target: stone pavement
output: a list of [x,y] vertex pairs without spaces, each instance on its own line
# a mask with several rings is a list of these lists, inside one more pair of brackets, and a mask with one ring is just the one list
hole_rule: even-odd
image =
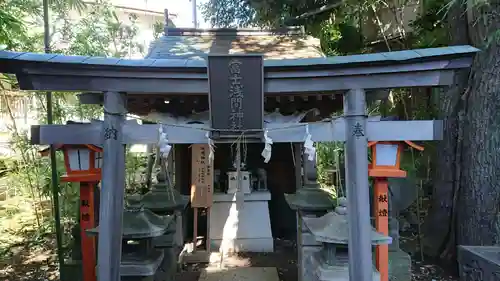
[[[239,280],[237,279],[252,281],[252,280],[261,281],[298,281],[297,264],[296,259],[297,257],[295,244],[292,240],[275,239],[274,244],[275,251],[272,253],[239,253],[221,258],[220,253],[213,253],[207,263],[197,263],[183,264],[180,271],[176,276],[176,281],[200,281]],[[248,279],[244,277],[249,275],[253,278]]]
[[198,280],[201,281],[279,281],[278,273],[276,267],[247,267],[226,268],[208,267],[203,270]]

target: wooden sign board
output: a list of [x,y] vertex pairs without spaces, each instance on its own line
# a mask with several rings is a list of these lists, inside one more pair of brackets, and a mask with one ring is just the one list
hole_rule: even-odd
[[213,174],[213,166],[209,161],[209,157],[210,149],[208,144],[192,144],[192,158],[191,181],[191,206],[194,208],[204,208],[211,207],[213,202],[213,183],[214,179]]

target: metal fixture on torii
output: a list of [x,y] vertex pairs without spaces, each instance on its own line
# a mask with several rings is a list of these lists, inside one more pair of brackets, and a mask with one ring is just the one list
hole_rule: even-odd
[[[345,141],[346,173],[347,190],[350,210],[348,214],[349,234],[349,280],[367,281],[372,279],[371,225],[370,220],[368,182],[368,141],[438,140],[442,138],[442,121],[377,121],[367,122],[366,109],[366,90],[406,87],[431,87],[452,85],[455,70],[471,67],[473,55],[479,50],[469,46],[456,46],[447,48],[426,49],[366,55],[311,59],[273,60],[264,61],[263,71],[265,75],[263,94],[267,97],[282,94],[325,93],[344,90],[344,117],[328,122],[309,124],[308,129],[314,142]],[[98,280],[119,281],[121,242],[117,237],[121,236],[125,179],[125,144],[152,144],[158,142],[158,125],[142,125],[125,123],[127,93],[142,94],[170,94],[164,91],[175,91],[176,95],[208,93],[207,65],[205,61],[177,59],[154,59],[134,60],[0,51],[0,72],[16,74],[21,90],[88,91],[94,93],[83,96],[81,101],[88,103],[104,103],[104,123],[32,126],[31,141],[36,144],[102,144],[104,155],[101,198],[100,215],[101,228],[99,234],[98,257]],[[165,130],[169,131],[169,142],[173,144],[187,143],[194,144],[206,143],[206,131],[196,129],[164,125]],[[269,131],[269,136],[275,142],[302,142],[305,134],[305,125],[276,131]]]

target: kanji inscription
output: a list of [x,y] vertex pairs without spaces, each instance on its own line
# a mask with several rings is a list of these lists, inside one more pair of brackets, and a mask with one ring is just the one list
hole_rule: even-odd
[[364,129],[362,125],[358,122],[353,126],[353,130],[352,135],[359,139],[359,137],[365,136]]
[[387,203],[388,201],[387,194],[382,194],[378,196],[378,201],[382,203]]
[[213,181],[213,167],[211,163],[208,158],[209,150],[208,145],[201,144],[197,144],[192,146],[192,159],[191,198],[191,206],[196,207],[208,207],[212,205]]
[[210,114],[211,125],[214,130],[212,134],[215,138],[227,136],[231,137],[240,134],[245,131],[253,131],[246,133],[258,132],[255,134],[260,134],[263,127],[263,85],[264,81],[263,66],[263,58],[259,55],[210,55],[208,59]]
[[118,130],[116,129],[112,126],[112,127],[104,129],[104,139],[107,140],[111,139],[116,140],[117,140],[118,136]]
[[90,219],[90,215],[87,213],[83,213],[81,216],[81,220],[85,222],[88,222]]
[[381,209],[383,210],[379,210],[378,215],[383,217],[387,217],[388,215],[388,210],[386,209]]

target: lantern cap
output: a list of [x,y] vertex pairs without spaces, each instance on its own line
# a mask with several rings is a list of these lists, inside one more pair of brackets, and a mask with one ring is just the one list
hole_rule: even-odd
[[177,226],[173,223],[172,222],[167,230],[166,234],[158,237],[153,238],[153,244],[155,248],[170,248],[175,245],[174,244],[176,227]]
[[[305,217],[303,218],[304,222],[307,227],[315,237],[316,241],[325,243],[336,244],[348,244],[349,240],[348,230],[347,207],[346,200],[340,200],[341,198],[338,199],[340,205],[335,210],[328,213],[321,217],[315,218],[309,218]],[[372,228],[371,233],[371,245],[378,245],[389,244],[392,242],[392,238],[379,233]]]
[[416,144],[413,142],[405,140],[406,141],[372,141],[368,142],[368,147],[370,147],[378,143],[390,143],[394,144],[405,143],[412,148],[417,149],[415,150],[423,151],[424,149],[424,147]]
[[[81,147],[85,147],[96,152],[103,152],[102,146],[98,145],[90,144],[56,144],[55,143],[54,148],[56,151],[66,148],[64,147],[74,147],[76,148]],[[50,146],[47,146],[40,150],[39,151],[40,155],[46,157],[44,156],[48,156],[50,152]]]
[[152,186],[150,191],[143,195],[135,194],[127,198],[128,205],[132,206],[141,205],[145,208],[150,210],[154,212],[167,212],[177,210],[183,210],[187,205],[189,201],[189,196],[181,195],[178,191],[167,184],[156,184]]
[[335,206],[335,201],[332,197],[332,195],[325,190],[319,187],[319,184],[318,187],[304,187],[298,190],[293,194],[285,194],[285,198],[291,209],[295,210],[316,211],[321,211],[332,210]]
[[[166,233],[173,220],[173,216],[160,216],[155,214],[151,211],[140,206],[136,206],[132,207],[127,207],[123,213],[122,239],[141,239],[158,237]],[[87,230],[88,233],[93,234],[98,234],[99,230],[99,226],[95,228]]]

